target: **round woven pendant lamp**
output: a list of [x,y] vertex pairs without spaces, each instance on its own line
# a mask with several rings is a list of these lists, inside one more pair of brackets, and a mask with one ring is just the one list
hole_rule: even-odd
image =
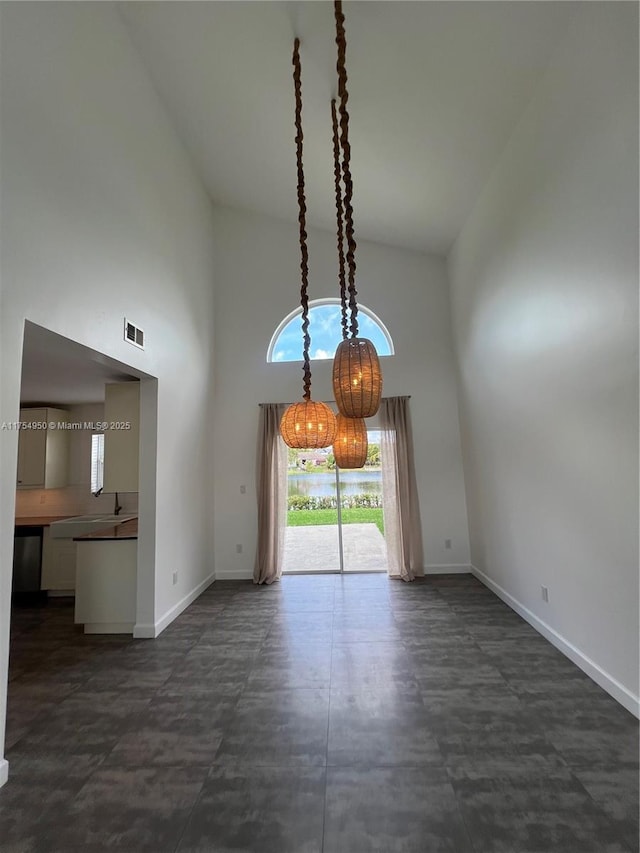
[[311,374],[309,353],[311,341],[309,332],[308,283],[308,257],[306,223],[306,206],[304,186],[302,112],[301,68],[299,51],[300,41],[296,37],[294,43],[293,62],[294,70],[296,148],[297,174],[298,178],[297,191],[299,214],[299,232],[301,256],[301,292],[303,347],[303,401],[288,406],[280,422],[280,433],[285,443],[292,448],[323,448],[331,445],[336,435],[336,418],[331,409],[324,403],[311,401]]
[[339,413],[348,418],[367,418],[375,415],[379,408],[382,392],[382,375],[378,356],[373,344],[366,338],[353,337],[343,340],[337,347],[333,364],[333,390]]
[[280,433],[284,441],[289,447],[302,449],[327,447],[332,444],[335,438],[337,428],[335,415],[326,404],[309,400],[292,404],[285,411],[280,424]]
[[334,457],[338,466],[343,469],[353,469],[362,468],[366,462],[368,447],[368,441],[366,425],[363,419],[357,419],[347,418],[339,413],[336,419],[337,431],[333,444]]

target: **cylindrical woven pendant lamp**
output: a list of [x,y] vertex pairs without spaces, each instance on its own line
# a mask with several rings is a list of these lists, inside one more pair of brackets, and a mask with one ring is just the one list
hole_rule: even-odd
[[373,416],[379,408],[382,392],[382,375],[378,356],[374,346],[368,339],[355,337],[343,340],[337,347],[333,365],[333,386],[336,403],[340,413],[349,418],[365,418]]
[[338,466],[344,469],[354,469],[363,467],[366,461],[368,449],[368,441],[366,425],[363,419],[348,418],[338,413],[336,420],[337,424],[337,431],[333,446],[334,457]]
[[[339,467],[347,469],[361,468],[366,460],[368,446],[367,431],[364,421],[360,418],[352,418],[339,414],[337,418],[337,431],[333,446],[334,456]],[[340,160],[340,150],[336,102],[333,98],[331,104],[333,135],[335,189],[337,224],[338,276],[340,287],[341,311],[341,322],[343,333],[343,342],[347,342],[348,334],[344,242],[343,211],[341,183],[342,171]],[[334,370],[337,363],[334,358]]]
[[[382,376],[379,359],[374,345],[369,339],[358,337],[358,318],[357,293],[355,285],[355,257],[356,243],[354,235],[352,197],[353,185],[350,168],[349,117],[347,106],[346,39],[341,0],[335,0],[336,42],[338,49],[337,65],[340,123],[340,135],[338,141],[337,122],[334,103],[332,109],[334,125],[334,172],[336,179],[336,198],[338,217],[338,250],[340,267],[341,292],[343,304],[343,340],[336,349],[333,366],[333,390],[339,413],[349,418],[366,418],[375,415],[379,407],[382,393]],[[347,338],[345,312],[344,264],[342,252],[342,202],[340,196],[340,176],[344,182],[344,213],[347,248],[349,306],[351,311],[351,338]],[[342,151],[342,164],[339,163],[339,151]]]
[[281,420],[280,432],[285,442],[289,447],[302,449],[311,448],[323,448],[332,444],[336,435],[336,417],[326,404],[309,400],[296,403],[287,408]]

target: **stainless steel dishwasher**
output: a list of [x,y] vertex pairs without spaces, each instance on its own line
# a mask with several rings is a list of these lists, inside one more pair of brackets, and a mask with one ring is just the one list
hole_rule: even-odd
[[16,526],[14,538],[13,577],[12,594],[17,595],[40,593],[41,579],[42,545],[43,531],[41,526]]

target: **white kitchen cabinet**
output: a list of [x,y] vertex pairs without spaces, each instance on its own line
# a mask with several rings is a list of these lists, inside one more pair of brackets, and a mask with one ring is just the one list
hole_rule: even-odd
[[84,625],[84,633],[120,633],[133,634],[136,617],[137,553],[137,539],[110,540],[77,540],[77,576],[75,606],[75,623]]
[[37,424],[48,424],[53,422],[57,425],[69,422],[69,413],[60,409],[44,408],[20,409],[20,422],[35,424],[33,428],[20,428],[18,452],[17,489],[48,488],[60,488],[68,485],[69,451],[70,430],[63,428],[45,429],[39,428]]
[[70,538],[53,538],[49,527],[44,527],[43,532],[42,559],[41,589],[60,594],[64,592],[73,594],[76,584],[76,543]]
[[139,423],[140,397],[138,380],[133,382],[106,384],[105,391],[104,421],[106,425],[104,432],[104,474],[103,489],[105,493],[122,492],[138,492]]

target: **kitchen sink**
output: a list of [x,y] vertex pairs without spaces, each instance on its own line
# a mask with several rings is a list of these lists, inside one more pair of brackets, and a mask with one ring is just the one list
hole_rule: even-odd
[[100,530],[126,521],[136,517],[136,514],[126,514],[112,515],[89,515],[73,517],[59,521],[50,523],[50,536],[53,538],[71,538]]

